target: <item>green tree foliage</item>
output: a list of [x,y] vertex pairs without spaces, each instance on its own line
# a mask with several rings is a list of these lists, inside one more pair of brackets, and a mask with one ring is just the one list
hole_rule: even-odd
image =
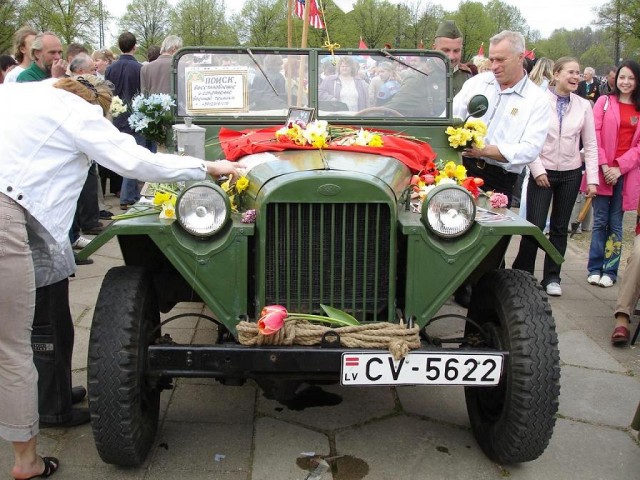
[[241,43],[245,45],[267,47],[281,47],[286,46],[287,40],[287,19],[286,14],[287,4],[287,0],[247,0],[244,5],[240,13],[233,17],[231,22]]
[[402,19],[400,15],[403,9],[400,5],[392,5],[388,0],[358,0],[355,6],[354,11],[348,14],[353,16],[353,21],[361,36],[369,48],[382,48],[386,42],[394,45],[402,41],[404,34]]
[[26,0],[25,5],[21,12],[21,18],[35,27],[38,31],[51,31],[58,35],[65,45],[73,42],[86,43],[97,43],[99,28],[100,9],[98,0]]
[[196,46],[207,45],[238,45],[238,38],[228,24],[225,18],[225,0],[181,0],[176,6],[171,15],[171,21],[172,31],[183,38],[184,44]]
[[485,52],[488,53],[488,39],[498,32],[492,19],[481,2],[475,2],[467,1],[461,3],[457,12],[452,16],[463,35],[463,61],[467,61],[476,54],[483,41],[485,44]]
[[619,32],[623,38],[630,37],[640,38],[640,0],[611,0],[597,10],[598,18],[597,24],[613,33]]
[[[614,58],[619,54],[619,59],[628,58],[637,58],[638,50],[637,45],[640,38],[640,0],[612,0],[597,9],[598,25],[599,25],[612,46],[611,49],[611,54]],[[619,51],[616,51],[616,43],[619,47]]]
[[444,9],[440,6],[429,3],[423,5],[421,1],[404,5],[408,13],[407,18],[407,26],[405,29],[405,39],[408,44],[409,48],[415,48],[419,46],[421,42],[424,44],[425,48],[431,48],[434,38],[435,32],[445,15]]
[[11,0],[0,0],[0,53],[12,53],[13,36],[18,27],[18,2]]
[[606,73],[606,69],[611,65],[615,64],[609,50],[601,43],[597,43],[593,45],[579,57],[581,67],[584,69],[584,67],[589,66],[593,67],[598,75],[602,75]]
[[160,45],[168,33],[169,21],[172,9],[167,0],[133,0],[126,6],[126,13],[120,18],[120,27],[122,31],[131,31],[136,37],[141,51],[146,52],[147,48],[152,45]]
[[518,31],[526,35],[529,28],[526,21],[519,10],[516,6],[509,5],[500,0],[491,0],[484,8],[488,16],[490,17],[494,24],[494,34],[504,30]]
[[537,57],[546,57],[554,60],[564,56],[574,56],[571,51],[567,37],[567,32],[564,28],[559,30],[555,30],[549,39],[542,40],[536,43],[535,48],[536,48],[535,52]]

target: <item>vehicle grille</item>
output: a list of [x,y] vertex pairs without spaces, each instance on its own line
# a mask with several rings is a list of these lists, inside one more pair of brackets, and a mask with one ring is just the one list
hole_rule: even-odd
[[291,311],[310,313],[321,313],[320,303],[349,312],[360,321],[387,321],[389,307],[391,214],[388,204],[284,204],[274,203],[267,206],[266,236],[265,295],[266,305],[283,304]]

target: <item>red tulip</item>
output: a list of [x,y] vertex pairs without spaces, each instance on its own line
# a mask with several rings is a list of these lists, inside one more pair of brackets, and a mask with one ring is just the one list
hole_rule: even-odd
[[417,175],[412,175],[410,182],[411,185],[417,185],[419,183],[420,179],[421,178]]
[[258,321],[258,328],[260,333],[264,335],[272,335],[281,329],[284,325],[285,319],[287,318],[288,314],[287,310],[282,306],[278,305],[265,306],[261,313],[261,317]]

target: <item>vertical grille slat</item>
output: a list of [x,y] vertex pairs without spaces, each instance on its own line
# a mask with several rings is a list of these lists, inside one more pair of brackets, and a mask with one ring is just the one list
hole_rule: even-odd
[[321,313],[320,303],[345,310],[362,321],[385,321],[392,306],[388,305],[390,282],[391,211],[389,206],[381,204],[315,204],[273,203],[267,205],[265,248],[265,304],[285,304],[290,310],[308,313]]

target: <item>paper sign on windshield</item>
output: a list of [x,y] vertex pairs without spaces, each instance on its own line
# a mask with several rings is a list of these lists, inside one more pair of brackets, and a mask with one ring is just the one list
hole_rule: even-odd
[[244,67],[226,67],[189,67],[185,69],[185,74],[187,98],[187,115],[210,115],[224,113],[249,112],[248,97],[248,69]]

